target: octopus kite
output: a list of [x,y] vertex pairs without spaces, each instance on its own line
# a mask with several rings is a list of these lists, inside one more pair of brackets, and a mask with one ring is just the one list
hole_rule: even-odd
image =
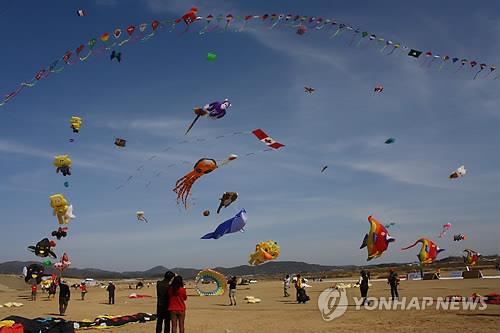
[[224,102],[215,101],[209,104],[207,104],[202,108],[198,107],[193,110],[196,115],[195,119],[193,121],[188,128],[185,134],[186,136],[197,121],[201,116],[207,116],[211,119],[220,119],[226,115],[226,110],[232,105],[228,99],[224,99]]
[[177,181],[173,190],[177,195],[177,203],[182,202],[185,208],[187,209],[187,200],[191,192],[191,188],[198,178],[206,174],[208,174],[217,169],[217,162],[213,159],[206,158],[202,158],[195,164],[193,170],[178,180]]
[[253,266],[254,265],[259,265],[267,261],[276,259],[280,254],[280,247],[277,242],[272,240],[267,240],[269,241],[262,242],[256,245],[255,252],[250,255],[249,264]]
[[440,252],[444,251],[444,249],[440,249],[432,240],[421,238],[411,245],[400,250],[405,250],[413,247],[419,243],[423,243],[421,249],[417,256],[419,260],[421,265],[427,264],[431,264],[435,260],[437,256]]
[[28,248],[31,252],[35,253],[36,256],[42,257],[44,258],[49,256],[54,259],[57,258],[56,254],[51,249],[57,245],[54,241],[49,241],[49,238],[45,238],[40,241],[34,246],[29,246]]
[[50,197],[50,204],[53,209],[53,216],[57,216],[59,224],[68,224],[71,219],[76,217],[72,214],[73,208],[62,194],[56,194],[51,196]]
[[469,249],[466,249],[462,252],[464,252],[464,257],[463,255],[464,262],[466,265],[470,265],[472,266],[476,264],[477,264],[478,261],[481,254],[473,250]]
[[58,270],[62,273],[66,268],[68,268],[71,263],[67,254],[68,253],[63,253],[63,256],[61,257],[61,261],[57,263],[54,263],[54,268]]
[[360,247],[360,249],[367,247],[368,253],[367,261],[380,257],[383,253],[388,247],[389,243],[396,240],[390,236],[385,226],[378,222],[372,215],[368,216],[368,220],[370,224],[370,230],[368,234],[366,234]]

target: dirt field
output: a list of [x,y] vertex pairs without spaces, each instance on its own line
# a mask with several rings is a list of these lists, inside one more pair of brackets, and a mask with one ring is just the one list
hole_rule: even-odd
[[[500,305],[490,305],[484,311],[444,310],[432,307],[419,311],[415,310],[403,311],[356,309],[352,296],[359,296],[359,289],[347,289],[349,304],[344,315],[330,322],[324,322],[318,309],[317,300],[320,293],[332,284],[331,282],[309,282],[313,287],[307,289],[312,301],[304,305],[294,303],[294,290],[291,290],[292,297],[286,298],[282,297],[282,284],[278,281],[264,281],[252,286],[238,286],[237,297],[240,302],[236,307],[229,307],[227,295],[216,297],[201,297],[197,296],[192,283],[188,285],[188,295],[186,325],[186,332],[217,332],[227,333],[250,332],[376,332],[500,332]],[[128,284],[119,284],[115,305],[107,305],[107,292],[99,287],[90,288],[85,300],[81,302],[79,292],[72,289],[72,296],[65,319],[72,320],[93,319],[96,315],[105,314],[123,315],[144,312],[154,313],[156,307],[155,290],[154,286],[137,291],[128,289]],[[400,296],[433,297],[452,295],[469,296],[475,292],[483,295],[492,292],[500,292],[500,279],[465,280],[401,281]],[[0,319],[13,314],[30,318],[41,316],[58,316],[58,307],[57,300],[47,300],[47,295],[39,293],[37,302],[29,301],[30,290],[20,278],[11,276],[0,276],[0,305],[9,302],[21,302],[25,305],[20,308],[0,308]],[[107,330],[107,332],[153,332],[155,323],[135,324]],[[389,286],[382,281],[374,281],[370,289],[369,296],[389,296]],[[248,295],[258,297],[263,301],[258,304],[245,304],[242,299]],[[128,295],[134,292],[154,296],[146,299],[129,299]]]

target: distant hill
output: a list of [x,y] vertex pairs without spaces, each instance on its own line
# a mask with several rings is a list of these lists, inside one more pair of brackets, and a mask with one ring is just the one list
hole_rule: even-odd
[[[389,267],[410,267],[415,266],[415,263],[388,263],[372,265],[354,266],[356,265],[330,266],[291,261],[273,261],[262,265],[256,266],[243,265],[229,268],[221,267],[217,267],[214,269],[225,275],[248,276],[271,276],[282,275],[288,273],[307,273],[317,275],[321,273],[336,273],[351,272],[356,271],[362,268],[367,268],[377,270],[383,270]],[[89,268],[68,268],[63,274],[68,277],[83,278],[90,277],[100,279],[150,278],[160,278],[168,269],[188,279],[194,278],[200,269],[190,268],[169,268],[162,266],[156,266],[146,271],[134,271],[118,272]],[[36,261],[23,262],[19,261],[11,261],[0,263],[0,274],[21,274],[24,267],[33,263],[40,263]],[[435,262],[431,267],[437,266],[450,267],[463,267],[463,261],[461,257],[446,257]],[[494,260],[498,260],[498,256],[485,256],[494,267]],[[51,267],[46,269],[46,274],[50,274],[55,271]]]

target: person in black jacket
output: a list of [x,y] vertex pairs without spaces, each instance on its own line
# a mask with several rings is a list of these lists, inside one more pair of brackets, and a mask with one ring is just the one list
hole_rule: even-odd
[[59,280],[59,289],[60,287],[59,296],[59,311],[61,316],[64,316],[70,299],[70,289],[68,285],[63,280]]
[[108,291],[109,305],[114,304],[115,304],[115,290],[116,288],[114,284],[110,281],[106,289]]
[[400,280],[397,273],[392,269],[390,269],[389,274],[388,280],[388,284],[390,284],[391,290],[391,294],[392,300],[397,299],[398,299],[399,296],[398,291],[398,285]]
[[359,280],[361,296],[363,299],[363,305],[367,304],[367,297],[369,286],[369,281],[370,275],[368,271],[362,270],[360,274],[360,280]]
[[170,314],[168,310],[169,302],[168,290],[171,281],[175,275],[172,271],[167,271],[164,276],[164,280],[157,281],[157,287],[156,285],[157,293],[157,312],[156,333],[162,333],[162,325],[164,328],[164,333],[169,333],[170,329]]

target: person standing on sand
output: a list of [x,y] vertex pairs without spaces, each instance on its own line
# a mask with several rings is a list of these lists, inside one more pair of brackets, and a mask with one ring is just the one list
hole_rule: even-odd
[[172,333],[176,333],[178,328],[179,333],[184,333],[184,325],[186,308],[185,301],[187,300],[187,296],[182,277],[178,275],[173,278],[171,285],[168,290],[169,302],[168,311],[170,311],[171,319],[172,323]]
[[229,287],[229,295],[230,303],[231,307],[232,305],[236,306],[236,299],[235,299],[237,284],[237,278],[238,277],[234,276],[228,281]]
[[367,295],[369,287],[369,273],[364,270],[363,269],[360,273],[360,279],[359,281],[361,296],[363,299],[363,305],[367,304]]
[[388,284],[390,284],[391,290],[391,296],[392,300],[397,299],[399,298],[398,289],[397,291],[398,285],[400,280],[397,273],[391,268],[389,271]]
[[59,282],[59,289],[60,287],[59,296],[59,311],[61,316],[64,316],[70,299],[70,288],[66,283],[65,281],[61,280]]
[[156,333],[162,333],[162,325],[164,328],[164,333],[170,333],[170,313],[168,309],[169,305],[169,300],[168,291],[171,281],[175,275],[172,271],[167,271],[164,276],[164,279],[157,282],[156,288],[157,292],[157,314],[156,329]]
[[108,292],[108,298],[109,302],[108,303],[109,305],[114,304],[115,304],[115,290],[116,288],[114,284],[110,281],[106,289]]
[[87,292],[87,287],[85,282],[82,282],[80,285],[81,296],[81,300],[83,301]]
[[288,297],[291,295],[288,292],[288,290],[290,287],[291,280],[289,275],[287,274],[284,279],[283,282],[284,293],[284,297]]
[[36,301],[37,291],[37,287],[36,283],[33,283],[31,287],[31,299],[32,301]]

